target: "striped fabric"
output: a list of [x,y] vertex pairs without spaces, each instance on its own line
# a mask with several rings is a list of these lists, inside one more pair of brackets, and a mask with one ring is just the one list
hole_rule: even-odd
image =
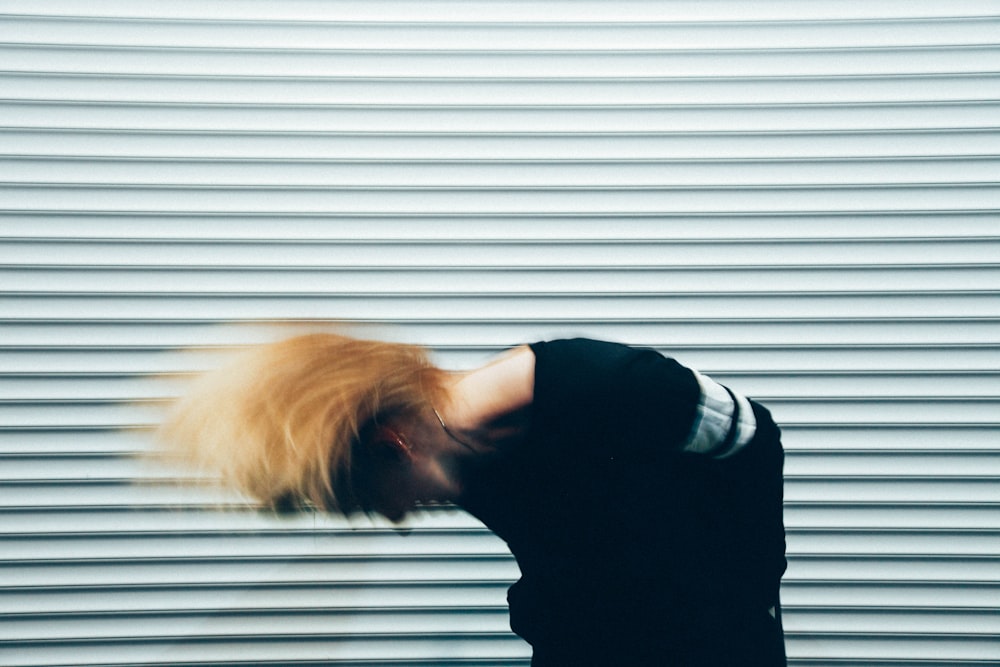
[[721,459],[729,457],[738,452],[752,440],[756,430],[756,420],[750,404],[746,397],[720,385],[710,378],[696,371],[694,373],[701,391],[692,431],[682,450],[687,452],[707,455]]

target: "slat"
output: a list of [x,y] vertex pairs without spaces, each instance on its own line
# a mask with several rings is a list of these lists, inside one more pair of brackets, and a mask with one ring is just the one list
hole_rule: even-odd
[[[947,503],[988,503],[995,500],[996,476],[971,476],[946,478],[938,477],[929,472],[922,475],[802,475],[790,476],[785,482],[785,497],[790,502],[825,502],[829,503],[864,502],[907,503],[912,502]],[[933,541],[929,540],[925,543],[914,542],[912,547],[918,554]],[[829,539],[818,531],[816,543],[821,545],[823,539]],[[800,535],[798,548],[806,548]],[[852,548],[845,543],[843,548],[847,550]],[[945,543],[944,548],[954,548]]]
[[[510,664],[504,660],[525,659],[529,654],[524,644],[508,633],[456,634],[403,636],[393,639],[384,635],[346,636],[328,632],[315,635],[304,633],[297,636],[261,635],[240,640],[217,635],[198,641],[161,640],[139,636],[92,642],[85,639],[59,639],[13,642],[0,645],[0,658],[12,667],[67,666],[83,663],[97,667],[134,664],[186,665],[199,662],[209,664],[234,660],[233,664],[295,664],[301,661],[328,662],[332,653],[347,664],[377,661],[392,661],[400,665],[431,664],[440,659],[440,642],[447,642],[450,656],[457,658],[487,655],[499,657],[499,665]],[[254,655],[250,660],[233,656],[245,655],[248,650]]]
[[[493,608],[504,611],[506,590],[519,574],[511,556],[486,558],[476,556],[420,558],[414,556],[373,560],[277,554],[262,559],[237,554],[230,556],[120,558],[114,559],[71,558],[67,559],[41,559],[8,565],[2,571],[17,583],[3,592],[1,617],[22,613],[44,613],[49,610],[71,609],[76,611],[166,609],[194,611],[229,607],[269,609],[275,606],[367,611],[383,609],[436,609],[443,613],[462,608]],[[79,609],[84,600],[69,597],[74,590],[97,594],[92,608]],[[246,595],[246,589],[257,585],[271,592],[258,598]],[[308,590],[320,586],[336,592],[322,596]],[[144,592],[153,596],[144,608],[140,606]],[[206,588],[220,591],[218,595],[205,595]],[[114,607],[117,598],[123,599],[125,607]]]
[[[224,609],[316,609],[343,610],[358,604],[359,610],[396,609],[420,602],[418,609],[445,611],[450,608],[483,610],[502,605],[509,580],[488,581],[488,572],[481,581],[441,580],[434,582],[406,581],[391,582],[362,580],[353,582],[329,581],[330,571],[324,575],[325,588],[317,586],[318,580],[304,577],[297,581],[252,581],[256,594],[248,599],[245,588],[248,582],[210,583],[189,580],[182,583],[174,576],[174,583],[154,584],[147,583],[111,585],[102,583],[9,587],[3,590],[3,614],[57,614],[125,612],[137,614],[152,610],[200,612]],[[298,571],[299,564],[308,571],[309,563],[277,563],[275,570],[288,577]],[[81,608],[81,598],[92,601],[92,607]],[[171,581],[166,565],[162,569],[164,581]],[[369,570],[374,575],[382,574],[382,569]],[[219,569],[232,566],[222,563]]]
[[995,144],[997,101],[985,98],[963,101],[912,103],[842,101],[806,104],[750,102],[722,104],[563,105],[559,107],[446,103],[409,105],[387,103],[303,105],[271,100],[253,103],[226,104],[185,101],[136,103],[45,98],[40,100],[6,99],[0,109],[0,128],[11,149],[52,138],[61,149],[122,151],[139,146],[159,154],[192,155],[242,155],[249,151],[272,156],[401,158],[486,156],[501,157],[654,157],[662,155],[759,155],[770,147],[774,154],[845,154],[843,140],[850,139],[857,154],[923,150],[919,154],[950,154],[947,144],[957,152],[991,150]]
[[515,293],[556,295],[565,292],[614,293],[628,294],[655,293],[668,285],[671,293],[695,293],[735,291],[750,293],[781,292],[792,282],[800,284],[801,291],[864,292],[879,284],[890,294],[901,293],[1000,289],[1000,262],[995,264],[871,267],[836,266],[826,269],[798,267],[691,267],[687,270],[665,267],[604,268],[562,267],[557,269],[535,268],[457,269],[445,267],[422,267],[415,269],[380,267],[361,267],[351,270],[338,267],[316,267],[313,271],[289,266],[260,269],[177,268],[168,272],[145,267],[130,269],[51,266],[0,267],[0,279],[12,294],[47,296],[56,293],[185,293],[197,295],[294,294],[312,293],[335,294],[399,294],[402,276],[406,276],[405,290],[417,296],[453,294],[459,284],[463,290],[491,294]]
[[788,267],[911,265],[915,267],[955,264],[996,266],[1000,237],[994,234],[977,238],[879,238],[867,240],[829,239],[750,239],[726,242],[696,239],[636,239],[521,241],[478,239],[444,241],[440,239],[386,240],[214,240],[83,239],[77,240],[33,238],[10,239],[0,244],[0,266],[72,266],[235,267],[243,269],[342,268],[356,270],[382,266],[401,269],[425,267],[437,269],[466,267],[480,270],[539,266],[549,268],[613,268],[623,270],[657,267],[668,269],[715,266],[767,267],[767,252],[781,249],[778,265]]
[[679,317],[679,312],[696,319],[752,319],[764,307],[776,317],[876,317],[890,311],[900,318],[937,317],[991,317],[997,312],[999,296],[991,292],[938,292],[923,295],[910,293],[901,295],[824,293],[788,295],[687,294],[683,295],[627,295],[617,298],[606,295],[567,295],[557,298],[528,295],[522,297],[510,295],[388,296],[361,294],[351,296],[289,295],[280,297],[264,295],[237,297],[173,295],[54,295],[39,299],[14,295],[0,296],[0,311],[16,312],[23,318],[72,318],[84,312],[102,314],[98,319],[159,319],[182,311],[192,319],[286,319],[309,318],[376,320],[394,317],[400,320],[444,317],[460,308],[469,320],[558,317],[568,319],[584,318],[596,302],[608,320],[627,319],[639,311],[653,318]]
[[0,158],[0,180],[12,185],[50,180],[65,184],[139,186],[158,181],[184,186],[330,187],[334,188],[370,185],[374,187],[405,183],[409,187],[475,187],[489,182],[491,186],[512,188],[605,187],[641,188],[667,184],[671,187],[702,186],[709,182],[724,187],[789,186],[847,182],[856,186],[884,184],[887,172],[892,174],[894,186],[915,183],[948,183],[991,182],[1000,168],[1000,156],[985,156],[960,159],[860,159],[785,161],[763,160],[729,161],[692,160],[688,161],[516,162],[486,161],[367,163],[331,161],[303,162],[281,161],[194,161],[155,159],[110,160],[98,156],[72,159],[17,157]]
[[10,99],[30,101],[56,99],[78,102],[174,102],[181,100],[192,103],[262,103],[277,97],[290,104],[430,104],[446,98],[453,104],[526,105],[663,104],[684,105],[756,103],[791,104],[848,102],[866,103],[959,102],[995,98],[1000,90],[1000,77],[993,73],[896,75],[844,77],[793,77],[689,78],[658,76],[640,80],[635,77],[549,77],[502,78],[496,77],[445,77],[435,78],[401,77],[368,78],[352,77],[249,77],[171,76],[160,79],[147,75],[122,75],[110,76],[37,72],[28,75],[3,70],[0,74],[0,85]]
[[[127,619],[131,631],[138,635],[151,638],[183,636],[193,640],[206,634],[248,638],[261,634],[319,635],[328,634],[331,626],[340,626],[344,633],[355,633],[360,636],[397,634],[416,635],[430,635],[445,622],[452,625],[456,633],[482,634],[507,633],[509,622],[503,606],[489,611],[457,611],[438,613],[416,612],[346,613],[291,611],[283,613],[219,613],[183,616],[144,614],[128,614]],[[4,619],[4,628],[0,632],[0,645],[6,640],[41,641],[51,637],[53,631],[65,636],[84,636],[99,640],[120,638],[123,618],[42,619],[36,620]]]
[[[654,216],[579,215],[489,216],[477,213],[466,216],[436,216],[352,217],[331,212],[327,215],[290,217],[277,215],[215,216],[148,214],[107,215],[83,213],[62,215],[44,211],[30,211],[20,214],[5,214],[0,232],[4,244],[66,243],[66,248],[83,247],[95,242],[111,243],[115,250],[96,265],[115,266],[123,250],[135,244],[184,243],[195,249],[195,242],[219,245],[323,243],[392,245],[405,240],[421,249],[427,244],[461,245],[487,242],[502,247],[507,243],[543,245],[549,254],[561,247],[599,243],[654,243],[723,248],[758,243],[779,244],[784,250],[842,243],[857,249],[873,243],[878,251],[864,255],[864,263],[845,258],[845,266],[871,266],[893,249],[917,248],[909,260],[919,266],[938,268],[942,262],[939,251],[950,244],[997,239],[996,219],[987,213],[911,213],[901,216],[866,211],[853,215],[825,216],[780,216],[750,215],[686,217],[671,213]],[[790,252],[785,252],[766,265],[788,266]],[[656,264],[664,269],[681,267],[677,257]],[[65,255],[38,264],[66,264]],[[761,268],[763,259],[759,255],[748,262]],[[634,263],[619,265],[624,271],[634,267]],[[893,224],[875,225],[873,221],[885,221]],[[969,253],[976,246],[967,246],[962,250]],[[898,224],[905,217],[905,227]]]
[[685,214],[722,214],[728,212],[783,214],[834,214],[876,209],[891,212],[938,210],[952,212],[1000,211],[1000,188],[989,182],[958,185],[937,183],[865,186],[861,185],[739,186],[730,189],[709,185],[672,188],[666,185],[646,188],[610,187],[606,188],[540,187],[501,190],[488,185],[472,187],[377,187],[298,188],[292,187],[247,188],[214,186],[192,187],[169,184],[127,186],[98,185],[88,186],[55,183],[19,184],[0,183],[6,210],[18,213],[27,210],[42,210],[60,213],[87,211],[106,213],[155,211],[227,214],[248,211],[294,214],[321,214],[326,211],[339,211],[354,214],[464,214],[476,211],[492,214],[536,214],[548,210],[566,215],[584,211],[606,214],[661,214],[665,209]]
[[531,22],[519,15],[519,21],[438,21],[423,19],[408,22],[359,20],[357,13],[337,16],[327,20],[243,20],[238,31],[230,30],[227,20],[153,20],[76,17],[8,16],[0,28],[0,42],[53,42],[84,45],[95,44],[95,34],[100,35],[99,44],[144,45],[155,39],[153,43],[182,47],[273,48],[322,49],[336,43],[339,48],[439,48],[442,41],[454,49],[482,49],[487,43],[492,50],[531,49],[545,50],[590,48],[597,42],[605,49],[658,49],[669,43],[673,49],[713,48],[744,49],[779,44],[786,48],[835,48],[839,47],[989,44],[995,37],[1000,9],[983,8],[966,17],[903,18],[881,17],[867,20],[737,21],[648,20],[632,21],[535,21],[531,32],[523,28]]
[[[445,0],[430,0],[419,7],[397,0],[371,0],[362,4],[336,1],[317,3],[307,0],[286,0],[279,9],[266,2],[218,3],[207,4],[194,0],[177,0],[165,8],[148,0],[106,0],[98,5],[82,0],[54,0],[41,5],[31,4],[31,14],[36,16],[183,19],[246,21],[316,21],[352,18],[356,21],[385,21],[389,16],[410,22],[433,21],[510,21],[559,22],[549,7],[528,2],[485,0],[470,0],[458,6]],[[748,5],[737,0],[708,3],[690,2],[650,3],[639,0],[624,0],[613,7],[595,0],[575,2],[574,15],[581,21],[609,21],[630,22],[656,20],[693,22],[716,21],[780,21],[885,19],[893,17],[914,18],[951,18],[980,15],[1000,10],[995,0],[957,0],[944,7],[934,0],[881,0],[877,4],[860,0],[845,0],[832,5],[817,5],[786,0]],[[24,5],[16,0],[4,0],[0,5],[0,12],[14,11],[25,15]]]
[[[481,528],[465,530],[420,530],[404,538],[388,530],[357,531],[271,531],[267,534],[255,533],[227,535],[223,532],[188,535],[166,531],[143,534],[105,536],[83,532],[75,540],[56,536],[8,536],[5,540],[5,559],[9,562],[99,558],[123,562],[142,557],[211,559],[221,557],[262,557],[266,559],[304,557],[318,553],[347,557],[355,560],[373,554],[402,556],[498,556],[510,554],[500,540]],[[975,540],[969,537],[970,546],[990,540]],[[357,567],[365,567],[365,562],[356,562]]]
[[[750,370],[780,372],[806,368],[817,371],[954,370],[990,369],[989,355],[996,352],[998,318],[913,319],[897,320],[892,344],[883,337],[884,318],[839,320],[831,318],[796,318],[744,321],[736,332],[725,321],[640,318],[616,322],[544,319],[479,324],[458,318],[408,322],[406,340],[433,347],[448,364],[461,366],[473,358],[483,361],[515,344],[585,328],[591,335],[659,348],[667,355],[680,358],[700,369],[711,372]],[[141,352],[160,353],[187,347],[202,353],[221,347],[254,344],[308,330],[351,331],[362,337],[399,339],[401,332],[387,323],[368,323],[268,322],[240,323],[204,322],[178,317],[146,322],[115,321],[103,322],[81,317],[49,321],[2,317],[5,334],[3,345],[5,354],[47,350],[56,359],[71,359],[70,353],[78,353],[80,359],[110,351],[128,356]],[[59,372],[61,366],[46,363],[44,354],[32,359],[35,369],[12,363],[13,356],[5,358],[5,372]],[[161,353],[157,359],[167,365],[149,364],[131,370],[147,373],[185,368]],[[103,367],[64,366],[61,370],[74,373],[121,373],[123,366]],[[745,354],[765,355],[768,363],[749,366]],[[187,370],[204,369],[203,363],[188,365]],[[945,364],[942,355],[952,355],[953,365]],[[970,363],[968,356],[985,355]]]
[[976,73],[1000,70],[1000,49],[983,45],[894,48],[816,49],[746,49],[735,52],[718,49],[582,49],[553,51],[540,61],[537,51],[507,51],[376,48],[272,49],[198,47],[185,49],[148,47],[81,46],[21,41],[0,43],[0,60],[9,72],[48,71],[61,73],[235,76],[251,72],[258,76],[346,76],[391,77],[406,76],[434,77],[475,76],[488,72],[497,77],[576,77],[582,73],[594,77],[650,77],[668,72],[673,76],[776,76],[877,75],[908,73]]

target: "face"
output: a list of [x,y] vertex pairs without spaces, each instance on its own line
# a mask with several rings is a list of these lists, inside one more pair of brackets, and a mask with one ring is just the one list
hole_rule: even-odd
[[363,438],[362,450],[358,453],[353,475],[354,486],[365,507],[382,515],[397,524],[422,501],[434,500],[437,492],[433,477],[428,471],[427,458],[396,430],[385,426],[377,426]]

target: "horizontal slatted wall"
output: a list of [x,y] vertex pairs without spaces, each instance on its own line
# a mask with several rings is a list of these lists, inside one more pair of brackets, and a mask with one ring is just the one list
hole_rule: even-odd
[[428,344],[446,367],[469,368],[510,344],[574,333],[654,346],[771,405],[785,432],[790,566],[783,591],[790,663],[802,667],[1000,665],[1000,187],[1000,1],[695,2],[289,1],[0,1],[0,665],[528,665],[528,647],[508,633],[504,591],[517,572],[503,544],[458,510],[429,510],[405,537],[380,524],[317,517],[274,521],[208,489],[177,488],[177,472],[135,462],[164,406],[196,371],[215,366],[226,351],[270,336],[259,320],[366,321],[365,333]]

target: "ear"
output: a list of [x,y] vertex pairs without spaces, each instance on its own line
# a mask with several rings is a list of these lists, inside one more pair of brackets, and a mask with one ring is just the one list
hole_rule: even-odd
[[368,447],[371,455],[387,462],[403,466],[413,465],[413,450],[403,437],[395,430],[385,425],[376,425],[368,441]]

